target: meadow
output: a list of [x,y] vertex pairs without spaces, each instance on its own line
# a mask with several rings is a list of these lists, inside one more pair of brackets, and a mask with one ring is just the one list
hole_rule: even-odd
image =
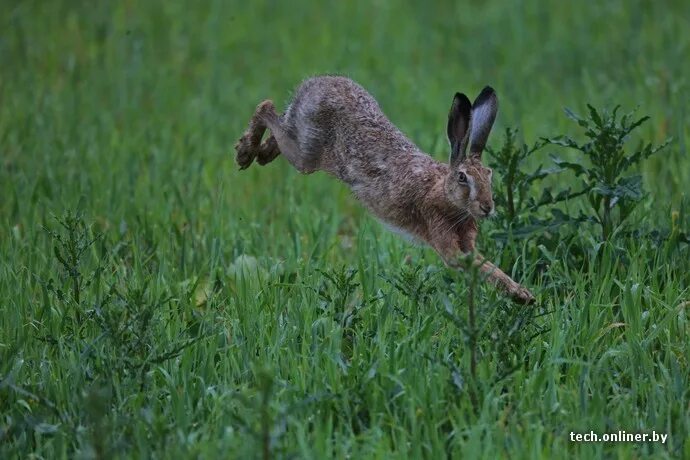
[[[138,1],[93,2],[4,0],[0,9],[0,458],[690,458],[690,264],[688,203],[690,119],[690,7],[683,1],[541,2],[534,0],[414,2]],[[478,245],[481,251],[537,296],[534,306],[518,306],[468,272],[453,272],[428,248],[408,244],[369,216],[342,184],[324,174],[300,175],[283,158],[239,172],[232,149],[258,102],[269,97],[282,109],[299,81],[324,72],[348,75],[369,89],[395,124],[429,154],[444,162],[449,153],[445,135],[448,108],[456,90],[473,96],[490,83],[502,102],[485,158],[493,165],[498,217],[482,223]],[[613,153],[605,144],[577,151],[592,136],[621,134],[621,125],[605,125],[617,104],[627,123],[650,116],[619,140],[625,145]],[[571,442],[569,433],[616,433],[668,433],[667,442]],[[597,161],[610,153],[620,155],[597,169]]]

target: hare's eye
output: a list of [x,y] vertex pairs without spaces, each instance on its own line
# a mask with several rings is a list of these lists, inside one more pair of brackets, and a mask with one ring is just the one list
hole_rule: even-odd
[[460,183],[465,183],[467,182],[467,178],[465,173],[463,172],[459,172],[458,178]]

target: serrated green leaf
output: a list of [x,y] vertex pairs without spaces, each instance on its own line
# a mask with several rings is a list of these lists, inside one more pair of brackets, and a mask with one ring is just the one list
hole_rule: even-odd
[[567,117],[574,121],[579,125],[583,127],[587,127],[587,121],[583,119],[568,108],[564,108],[564,111]]
[[574,172],[577,176],[582,175],[586,175],[587,171],[584,166],[580,164],[567,161],[561,159],[553,155],[551,155],[552,160],[556,163],[556,165],[562,168],[569,169]]
[[602,120],[600,116],[596,110],[592,105],[588,104],[587,103],[587,107],[589,111],[590,115],[590,117],[595,124],[600,127],[602,126]]
[[634,175],[620,180],[618,184],[614,189],[614,196],[631,200],[636,201],[640,200],[643,196],[642,181],[642,175]]
[[571,138],[567,136],[556,136],[551,138],[542,138],[546,143],[551,144],[562,146],[579,150],[580,146]]

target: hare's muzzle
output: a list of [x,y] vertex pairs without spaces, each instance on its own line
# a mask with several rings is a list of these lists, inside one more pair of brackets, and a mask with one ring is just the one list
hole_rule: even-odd
[[488,217],[493,211],[493,203],[489,203],[491,204],[480,204],[480,208],[482,212],[483,212],[485,217]]

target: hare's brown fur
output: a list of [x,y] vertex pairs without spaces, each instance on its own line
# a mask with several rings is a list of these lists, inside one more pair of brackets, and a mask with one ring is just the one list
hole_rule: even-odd
[[[272,102],[268,100],[259,104],[245,133],[236,144],[237,161],[241,169],[249,167],[255,158],[259,164],[266,164],[282,153],[297,170],[306,174],[319,170],[326,171],[346,183],[361,202],[379,219],[398,230],[431,245],[449,267],[462,268],[463,256],[474,253],[474,262],[489,279],[517,300],[528,303],[534,300],[532,294],[474,251],[478,228],[477,220],[493,211],[490,180],[492,172],[481,164],[481,152],[495,115],[496,105],[488,115],[486,105],[471,108],[475,120],[491,119],[470,127],[470,118],[465,95],[456,95],[449,122],[449,133],[454,153],[450,164],[440,163],[423,152],[388,120],[373,97],[358,84],[342,76],[322,76],[308,79],[298,88],[292,101],[284,114],[278,115]],[[261,140],[267,128],[272,132],[265,141]],[[469,141],[470,155],[463,155]],[[474,140],[469,131],[480,133]]]

